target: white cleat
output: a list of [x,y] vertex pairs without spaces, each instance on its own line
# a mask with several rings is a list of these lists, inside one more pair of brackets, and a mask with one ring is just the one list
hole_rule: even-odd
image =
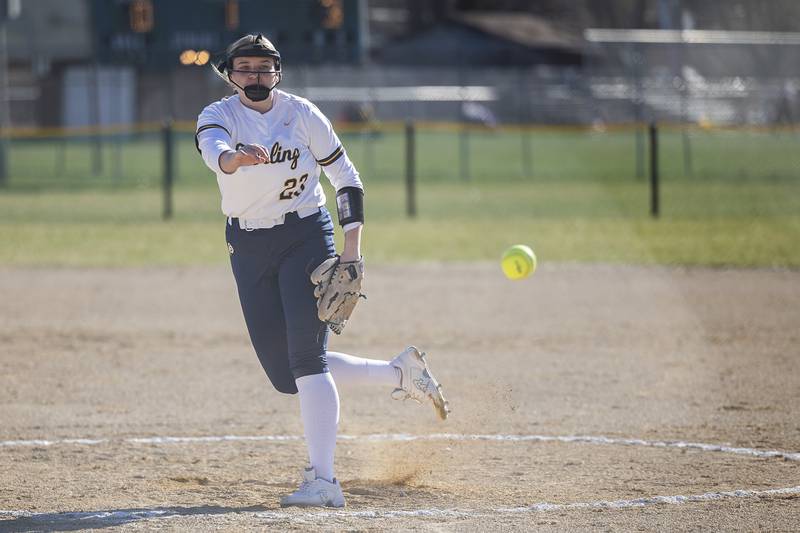
[[293,506],[306,507],[333,507],[338,508],[345,507],[346,504],[340,484],[335,478],[332,482],[316,477],[316,473],[314,468],[306,468],[303,473],[303,481],[297,491],[289,495],[282,498],[280,503],[281,507]]
[[411,346],[391,360],[391,365],[399,369],[401,374],[400,387],[391,392],[394,399],[405,400],[410,398],[420,403],[429,399],[433,404],[440,418],[445,420],[450,412],[449,405],[442,393],[441,386],[430,372],[426,362],[424,352],[420,352],[416,347]]

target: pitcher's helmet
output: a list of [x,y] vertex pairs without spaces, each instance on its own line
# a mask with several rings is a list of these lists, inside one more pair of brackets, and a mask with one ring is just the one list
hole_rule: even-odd
[[261,34],[254,35],[248,34],[237,40],[229,46],[223,56],[216,61],[212,63],[212,67],[221,77],[227,81],[233,66],[233,60],[237,57],[270,57],[274,59],[276,72],[281,73],[281,58],[280,54],[272,43],[265,37]]

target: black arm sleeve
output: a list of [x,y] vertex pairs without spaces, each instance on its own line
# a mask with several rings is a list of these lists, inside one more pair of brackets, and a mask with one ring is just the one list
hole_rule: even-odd
[[337,192],[336,199],[339,223],[342,226],[355,222],[364,222],[364,206],[363,201],[364,193],[362,189],[355,187],[344,187]]

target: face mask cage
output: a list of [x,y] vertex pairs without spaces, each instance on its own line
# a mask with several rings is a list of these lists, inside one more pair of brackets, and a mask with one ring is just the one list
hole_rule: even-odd
[[[230,70],[228,73],[228,81],[235,86],[244,92],[245,96],[249,99],[256,102],[264,100],[268,98],[270,93],[278,84],[281,80],[281,74],[279,70],[264,72],[257,72],[254,80],[251,74],[248,74],[248,84],[244,86],[240,85],[233,80],[230,74],[233,72],[246,72],[250,73],[252,71],[238,71]],[[268,81],[263,78],[270,78],[275,77],[274,83],[270,86],[263,82]]]
[[[269,97],[269,93],[279,84],[282,78],[280,53],[276,50],[265,46],[257,41],[239,48],[229,53],[220,61],[212,65],[218,75],[244,92],[247,97],[254,101],[262,101]],[[234,71],[233,64],[236,57],[268,57],[274,60],[274,70],[269,72],[258,72],[254,83],[250,83],[243,87],[231,79],[231,75]],[[276,74],[276,82],[271,86],[262,83],[262,77],[271,76]]]

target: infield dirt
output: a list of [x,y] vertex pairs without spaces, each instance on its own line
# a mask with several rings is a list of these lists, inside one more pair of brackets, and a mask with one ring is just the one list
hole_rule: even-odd
[[[795,531],[800,523],[799,494],[712,498],[681,504],[653,503],[638,507],[516,509],[540,503],[562,504],[799,487],[800,461],[685,449],[556,442],[465,440],[368,440],[365,435],[410,434],[589,436],[706,443],[800,452],[800,271],[543,264],[533,277],[517,283],[506,280],[496,264],[428,264],[411,266],[367,266],[366,301],[360,303],[342,337],[331,336],[329,349],[386,360],[411,343],[428,352],[430,366],[444,386],[453,411],[447,422],[438,421],[432,407],[392,401],[384,388],[341,388],[341,435],[361,437],[338,442],[336,467],[349,505],[346,511],[279,509],[278,498],[296,487],[306,458],[302,440],[131,443],[130,438],[302,435],[297,399],[271,389],[249,344],[231,273],[225,268],[97,269],[0,269],[0,531],[97,529],[146,530],[338,529],[507,530],[666,530],[719,529]],[[75,438],[104,439],[98,443],[13,443],[33,439],[56,441]]]

